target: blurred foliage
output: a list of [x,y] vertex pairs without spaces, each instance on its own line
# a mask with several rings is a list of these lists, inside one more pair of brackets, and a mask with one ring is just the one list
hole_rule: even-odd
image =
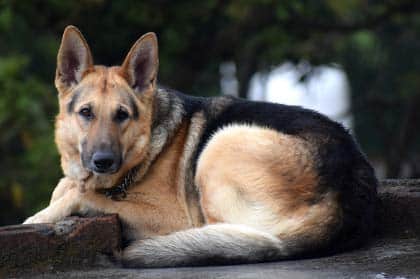
[[225,61],[233,61],[237,64],[240,95],[246,96],[251,76],[258,71],[267,71],[286,60],[297,62],[307,60],[313,65],[334,63],[342,66],[349,76],[351,86],[356,135],[370,157],[385,160],[388,176],[401,176],[403,163],[410,165],[413,176],[420,174],[419,134],[415,132],[420,119],[419,71],[420,62],[416,54],[420,48],[420,2],[405,0],[398,1],[360,0],[337,1],[333,0],[314,1],[304,0],[250,0],[230,1],[214,0],[192,1],[179,0],[131,1],[79,0],[69,1],[47,0],[0,0],[0,220],[0,224],[21,222],[22,218],[46,205],[51,191],[61,175],[58,156],[53,142],[53,122],[57,109],[56,93],[53,84],[56,54],[61,34],[66,25],[73,24],[80,28],[89,42],[97,64],[119,64],[133,42],[143,33],[154,30],[160,39],[160,82],[185,92],[198,95],[217,95],[219,88],[219,64]]

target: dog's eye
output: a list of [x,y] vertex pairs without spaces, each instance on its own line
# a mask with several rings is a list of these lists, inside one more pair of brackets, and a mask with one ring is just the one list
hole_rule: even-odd
[[122,122],[128,118],[129,118],[129,113],[122,109],[119,109],[116,114],[115,117],[115,118],[118,122]]
[[80,110],[79,114],[86,119],[91,120],[93,117],[94,116],[90,108],[84,108]]

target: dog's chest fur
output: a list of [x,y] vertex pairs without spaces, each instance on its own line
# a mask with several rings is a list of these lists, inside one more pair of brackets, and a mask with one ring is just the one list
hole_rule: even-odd
[[131,187],[128,191],[127,199],[122,203],[131,203],[131,211],[120,213],[120,217],[127,228],[126,237],[138,239],[155,235],[164,235],[173,232],[197,226],[202,225],[202,218],[198,208],[198,198],[191,199],[191,193],[186,193],[185,183],[193,183],[186,177],[189,176],[187,168],[190,169],[185,160],[188,155],[188,142],[191,136],[190,132],[191,127],[186,121],[179,128],[151,165],[144,177],[137,183]]

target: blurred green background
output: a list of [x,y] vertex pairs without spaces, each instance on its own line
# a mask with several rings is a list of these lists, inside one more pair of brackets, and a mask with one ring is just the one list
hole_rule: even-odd
[[68,23],[78,26],[87,38],[97,64],[120,64],[133,42],[143,33],[153,31],[157,33],[160,41],[160,83],[194,95],[218,95],[220,91],[219,65],[225,61],[232,61],[236,64],[240,95],[246,98],[251,78],[256,72],[266,72],[285,61],[299,62],[305,60],[313,65],[338,64],[347,73],[351,90],[352,113],[354,118],[354,132],[368,156],[384,163],[386,177],[420,176],[420,142],[417,130],[420,126],[420,56],[420,1],[384,1],[350,0],[298,1],[258,0],[218,1],[214,0],[188,1],[177,0],[133,1],[77,0],[71,1],[49,0],[42,1],[0,0],[0,225],[22,222],[25,217],[47,205],[50,193],[61,175],[59,160],[53,139],[54,118],[57,112],[56,92],[53,86],[55,59],[62,31]]

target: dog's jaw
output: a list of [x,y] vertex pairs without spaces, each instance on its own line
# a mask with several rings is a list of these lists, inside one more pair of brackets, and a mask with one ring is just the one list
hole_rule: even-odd
[[80,161],[81,160],[64,160],[62,157],[62,165],[65,176],[75,180],[86,180],[91,174],[91,172],[90,172],[84,168],[83,167]]

